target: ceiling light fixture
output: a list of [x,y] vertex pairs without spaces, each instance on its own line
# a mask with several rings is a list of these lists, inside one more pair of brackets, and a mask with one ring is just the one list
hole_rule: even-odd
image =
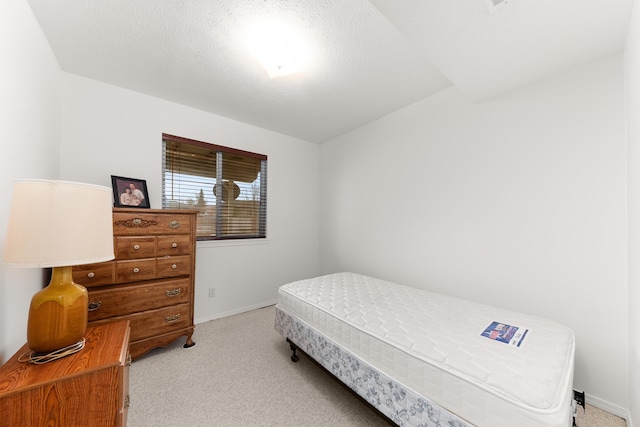
[[300,73],[305,70],[309,58],[308,49],[301,31],[298,31],[291,25],[278,20],[264,23],[251,25],[248,32],[247,41],[249,49],[258,62],[271,78],[281,77]]

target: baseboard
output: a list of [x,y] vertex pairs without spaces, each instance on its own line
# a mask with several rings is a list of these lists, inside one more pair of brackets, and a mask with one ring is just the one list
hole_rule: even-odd
[[262,302],[257,304],[236,309],[204,317],[195,318],[194,321],[195,324],[204,323],[209,321],[234,315],[243,313],[249,311],[262,308],[276,304],[278,300],[276,300]]
[[601,409],[624,419],[627,420],[627,427],[632,427],[632,425],[629,418],[630,418],[628,409],[619,406],[611,403],[602,399],[598,398],[587,393],[585,396],[586,403],[595,407]]

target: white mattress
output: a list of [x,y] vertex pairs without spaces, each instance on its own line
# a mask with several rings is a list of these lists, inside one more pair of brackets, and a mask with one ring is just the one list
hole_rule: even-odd
[[[470,423],[482,427],[532,427],[537,426],[568,427],[572,425],[572,390],[574,359],[574,336],[570,329],[547,320],[479,304],[352,273],[339,273],[290,283],[280,287],[278,308],[299,319],[376,369]],[[514,345],[485,337],[481,333],[494,321],[528,330],[527,334]]]

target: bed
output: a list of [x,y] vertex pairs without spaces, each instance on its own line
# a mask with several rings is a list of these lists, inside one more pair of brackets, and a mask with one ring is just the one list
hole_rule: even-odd
[[294,362],[298,357],[296,352],[299,348],[391,420],[400,426],[443,427],[570,427],[573,423],[573,393],[572,389],[575,345],[573,331],[552,321],[409,287],[354,273],[345,272],[292,282],[280,287],[274,328],[290,343]]

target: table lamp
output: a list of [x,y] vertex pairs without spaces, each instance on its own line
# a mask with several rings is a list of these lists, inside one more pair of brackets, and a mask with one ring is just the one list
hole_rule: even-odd
[[72,266],[107,261],[113,259],[112,193],[110,188],[77,182],[46,180],[16,180],[14,184],[3,259],[4,264],[22,267],[53,267],[51,280],[48,286],[35,294],[30,305],[27,328],[27,344],[37,358],[31,361],[53,359],[77,352],[83,347],[88,313],[88,294],[85,288],[72,281]]

